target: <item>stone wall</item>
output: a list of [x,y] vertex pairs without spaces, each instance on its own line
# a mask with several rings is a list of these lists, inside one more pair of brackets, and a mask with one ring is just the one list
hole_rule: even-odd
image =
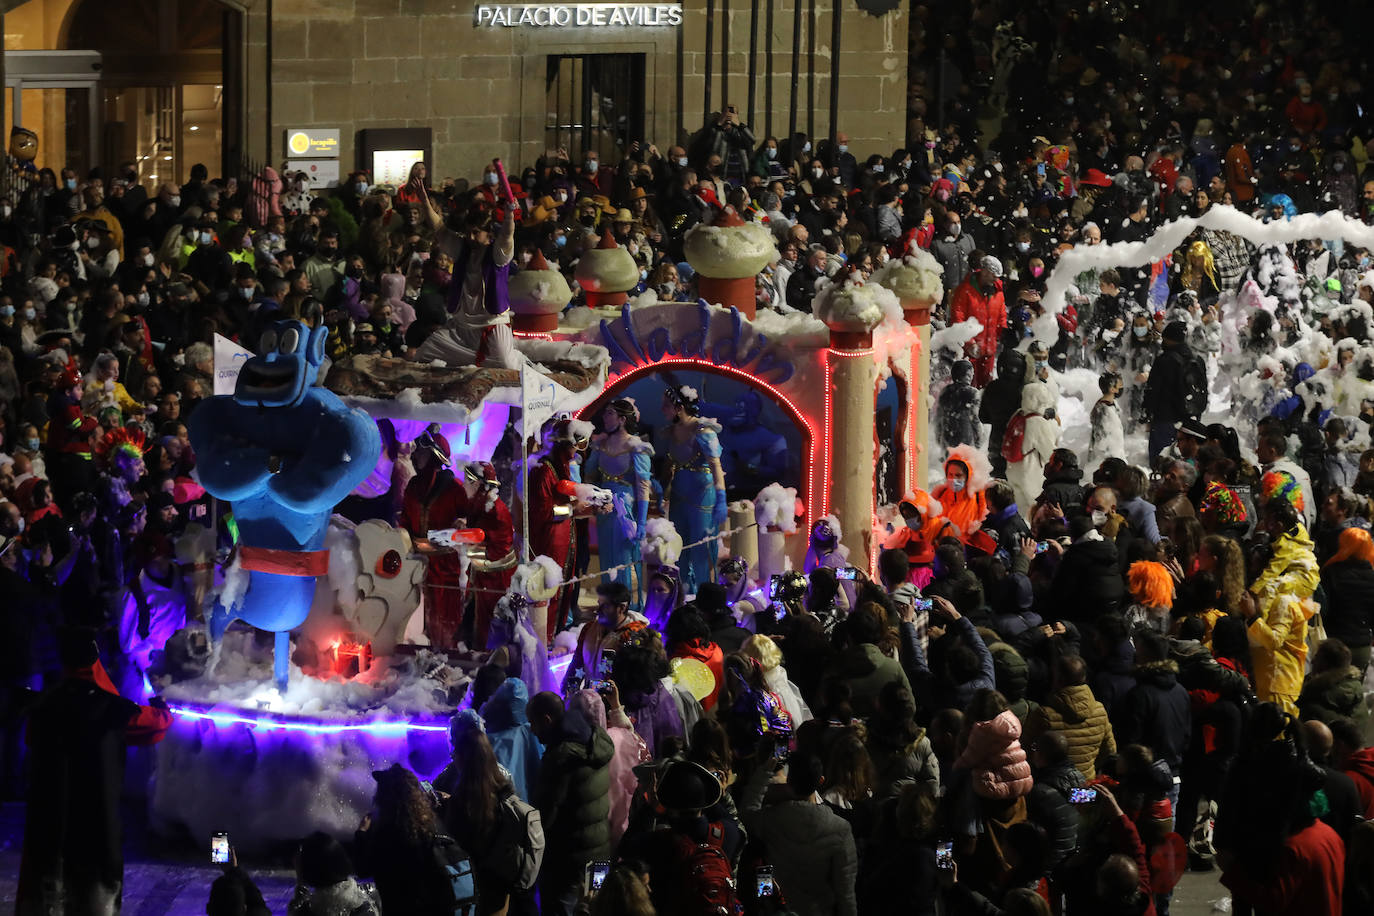
[[[284,129],[297,127],[342,128],[341,171],[356,167],[355,131],[370,128],[429,126],[433,132],[432,177],[475,177],[494,155],[524,165],[545,149],[545,54],[643,52],[646,56],[646,138],[663,148],[677,140],[677,29],[545,29],[475,28],[472,0],[273,0],[271,110],[267,159],[281,161]],[[859,10],[849,1],[845,4],[839,127],[850,135],[852,151],[861,158],[873,152],[888,153],[901,142],[904,125],[907,13],[900,9],[878,19]],[[703,123],[705,0],[684,3],[683,122],[689,131]],[[785,135],[792,70],[791,47],[793,0],[775,0],[773,133]],[[817,135],[828,133],[831,0],[818,0],[815,102]],[[743,0],[734,0],[730,16],[730,96],[743,109],[745,102],[750,13]],[[266,64],[265,3],[251,7],[248,39],[250,80]],[[250,141],[255,149],[265,125],[265,112],[250,91]],[[716,24],[713,107],[720,107],[720,26]],[[756,134],[764,135],[762,77],[756,88]],[[764,69],[764,19],[760,16],[758,70]],[[803,80],[799,102],[806,104]]]

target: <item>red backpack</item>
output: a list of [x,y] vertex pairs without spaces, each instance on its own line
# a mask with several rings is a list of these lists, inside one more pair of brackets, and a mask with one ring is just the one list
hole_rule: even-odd
[[741,911],[730,861],[723,851],[723,828],[721,822],[710,822],[706,841],[698,844],[686,836],[678,835],[678,852],[680,891],[674,911],[679,916],[738,916]]
[[1018,411],[1010,420],[1005,430],[1002,442],[1001,455],[1007,462],[1021,462],[1025,456],[1023,449],[1026,424],[1026,416]]

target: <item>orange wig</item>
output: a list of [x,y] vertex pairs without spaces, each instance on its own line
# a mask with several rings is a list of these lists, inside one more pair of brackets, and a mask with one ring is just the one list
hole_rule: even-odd
[[1342,531],[1339,537],[1337,553],[1324,565],[1328,566],[1352,558],[1362,560],[1367,564],[1374,567],[1374,541],[1367,530],[1356,527],[1351,527]]
[[1166,567],[1157,562],[1139,561],[1130,565],[1127,575],[1129,590],[1137,602],[1146,607],[1172,608],[1174,588],[1172,577]]

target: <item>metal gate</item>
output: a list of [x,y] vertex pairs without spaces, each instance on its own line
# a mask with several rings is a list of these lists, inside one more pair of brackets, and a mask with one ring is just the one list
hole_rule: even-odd
[[552,55],[547,58],[546,96],[546,146],[551,149],[565,148],[573,158],[594,149],[605,162],[619,162],[631,142],[644,139],[645,54],[580,54],[576,55]]

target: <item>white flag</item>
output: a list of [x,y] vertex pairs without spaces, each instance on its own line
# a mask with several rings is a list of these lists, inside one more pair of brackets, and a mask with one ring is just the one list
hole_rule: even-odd
[[237,377],[243,362],[255,355],[252,351],[243,348],[216,332],[214,336],[214,395],[234,395]]
[[526,439],[537,434],[542,424],[554,414],[556,405],[571,393],[526,363],[522,370],[522,396],[521,400],[522,412],[522,437]]

